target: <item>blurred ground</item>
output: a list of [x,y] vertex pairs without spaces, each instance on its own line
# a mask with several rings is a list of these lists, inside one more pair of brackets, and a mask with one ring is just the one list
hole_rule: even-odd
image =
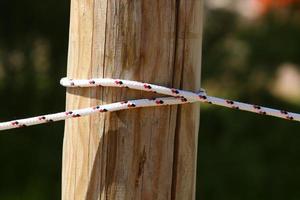
[[[202,83],[208,94],[300,112],[300,8],[297,0],[206,0],[205,32],[203,54]],[[298,123],[210,106],[202,105],[199,144],[197,198],[206,200],[233,199],[300,199],[299,181],[300,177],[300,127]],[[65,91],[63,87],[58,87],[59,79],[65,75],[67,54],[69,13],[69,0],[25,0],[0,0],[0,77],[1,121],[17,118],[64,110]],[[13,130],[6,134],[0,134],[0,200],[21,200],[60,199],[61,153],[63,133],[63,122],[54,124],[32,127],[20,130]]]

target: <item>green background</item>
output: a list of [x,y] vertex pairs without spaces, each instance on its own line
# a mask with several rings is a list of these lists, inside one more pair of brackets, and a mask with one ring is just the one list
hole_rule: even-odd
[[[300,127],[299,123],[211,106],[202,105],[199,143],[197,187],[197,199],[215,200],[224,199],[300,199],[299,181],[300,177]],[[206,8],[204,35],[202,81],[204,88],[213,95],[300,112],[300,97],[288,98],[273,91],[278,73],[284,64],[290,64],[296,72],[300,70],[300,12],[298,6],[292,6],[282,10],[275,10],[254,20],[248,21],[232,10]],[[69,1],[55,0],[0,0],[0,7],[0,121],[60,111],[64,110],[65,89],[58,85],[60,78],[66,75],[69,17]],[[61,170],[63,131],[63,122],[4,132],[0,134],[0,200],[21,200],[60,199]]]

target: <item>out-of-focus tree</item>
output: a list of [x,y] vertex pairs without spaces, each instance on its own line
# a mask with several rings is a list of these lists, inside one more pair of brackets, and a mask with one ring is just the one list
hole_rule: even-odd
[[[68,40],[69,0],[44,0],[40,1],[32,0],[0,0],[0,77],[1,121],[32,116],[64,110],[64,88],[59,87],[59,78],[65,76]],[[60,199],[61,152],[63,133],[63,123],[56,123],[51,125],[31,127],[23,129],[7,131],[0,134],[0,158],[1,162],[0,173],[0,200],[12,200],[29,199],[33,200],[48,199]]]
[[[205,27],[202,85],[211,94],[274,107],[287,109],[300,112],[300,36],[300,15],[298,3],[290,1],[288,5],[283,3],[269,9],[259,15],[248,18],[242,15],[245,10],[232,9],[232,4],[229,6],[208,8]],[[199,143],[199,154],[198,199],[299,199],[300,195],[298,180],[300,175],[300,164],[299,159],[300,145],[299,124],[283,120],[203,105],[202,110]]]

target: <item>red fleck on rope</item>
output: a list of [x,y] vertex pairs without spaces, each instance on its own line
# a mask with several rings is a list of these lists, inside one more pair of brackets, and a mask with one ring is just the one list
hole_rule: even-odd
[[220,98],[209,96],[204,92],[204,90],[197,93],[171,88],[156,85],[147,83],[143,83],[135,81],[104,78],[99,78],[84,80],[74,80],[66,78],[62,78],[60,82],[62,86],[69,87],[121,87],[167,95],[171,97],[167,97],[148,99],[142,99],[119,102],[105,105],[101,105],[93,107],[69,111],[23,119],[0,123],[0,130],[4,130],[29,126],[51,122],[63,120],[70,118],[75,118],[96,113],[102,113],[144,107],[148,107],[168,105],[173,105],[200,102],[212,104],[239,110],[247,111],[263,115],[267,115],[285,119],[288,120],[300,122],[300,114],[270,108],[228,100]]

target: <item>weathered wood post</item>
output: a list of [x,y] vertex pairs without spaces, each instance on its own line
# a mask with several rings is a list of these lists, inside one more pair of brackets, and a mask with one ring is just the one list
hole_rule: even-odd
[[[138,109],[90,116],[66,121],[63,152],[62,199],[66,200],[73,199],[106,199],[110,200],[117,199],[179,199],[195,199],[195,189],[197,141],[199,118],[199,104]],[[196,91],[200,89],[200,74],[202,31],[202,0],[71,0],[71,13],[70,36],[68,66],[68,77],[75,78],[107,77],[142,81],[172,87]],[[88,107],[117,101],[149,97],[154,95],[132,90],[115,88],[102,88],[84,88],[67,89],[66,109],[74,109]]]

